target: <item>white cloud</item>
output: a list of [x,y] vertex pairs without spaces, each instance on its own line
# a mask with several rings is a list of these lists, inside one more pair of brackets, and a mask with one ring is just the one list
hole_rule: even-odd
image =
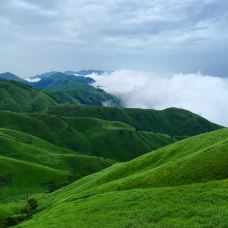
[[99,86],[108,92],[119,96],[125,107],[162,109],[170,107],[177,107],[186,109],[203,116],[213,122],[223,125],[228,126],[228,79],[204,75],[200,73],[192,74],[177,74],[169,76],[158,75],[154,73],[131,71],[124,70],[122,71],[117,71],[99,76],[94,74],[89,76],[96,80],[95,86]]

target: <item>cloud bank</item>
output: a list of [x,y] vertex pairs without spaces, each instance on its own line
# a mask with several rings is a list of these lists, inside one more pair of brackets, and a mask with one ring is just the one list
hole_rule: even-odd
[[200,73],[190,74],[177,74],[166,76],[153,73],[123,70],[104,74],[100,76],[93,74],[89,76],[96,80],[93,86],[98,86],[108,92],[118,96],[121,100],[124,106],[132,108],[145,108],[162,109],[170,107],[176,107],[189,110],[202,116],[213,122],[220,124],[224,126],[228,126],[228,79],[204,75]]

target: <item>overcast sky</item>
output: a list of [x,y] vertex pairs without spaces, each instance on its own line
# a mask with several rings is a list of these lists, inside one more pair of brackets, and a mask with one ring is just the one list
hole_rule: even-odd
[[91,0],[0,0],[0,49],[1,53],[0,72],[10,71],[23,76],[27,76],[51,70],[72,70],[86,68],[91,68],[113,70],[121,69],[140,70],[167,73],[186,73],[199,71],[205,74],[228,77],[228,66],[227,61],[228,45],[228,0],[222,0]]

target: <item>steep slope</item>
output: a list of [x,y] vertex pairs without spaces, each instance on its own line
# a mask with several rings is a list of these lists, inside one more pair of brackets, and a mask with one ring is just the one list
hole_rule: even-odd
[[98,171],[113,164],[113,161],[101,158],[98,158],[84,155],[56,146],[38,138],[27,134],[12,130],[0,128],[0,133],[0,201],[23,197],[29,194],[53,190],[61,186],[81,177]]
[[52,98],[46,94],[37,90],[34,89],[30,86],[26,84],[17,82],[15,81],[11,81],[0,79],[0,98],[1,96],[0,105],[0,109],[15,111],[20,112],[37,112],[45,110],[49,106],[57,104],[57,102]]
[[28,83],[26,82],[28,81],[24,80],[18,76],[15,75],[9,72],[5,72],[7,73],[0,73],[0,79],[10,80],[19,81],[17,82]]
[[219,129],[222,127],[212,123],[198,115],[186,110],[181,109],[173,108],[166,109],[161,111],[149,109],[148,110],[138,109],[117,108],[111,107],[93,107],[87,106],[65,105],[57,105],[48,109],[48,113],[57,115],[58,114],[63,116],[74,117],[94,117],[106,120],[113,121],[119,121],[124,122],[134,127],[138,130],[150,131],[155,132],[167,134],[174,137],[178,139],[203,133]]
[[[226,227],[228,217],[227,213],[228,205],[228,168],[228,129],[224,129],[183,140],[123,164],[117,164],[109,168],[97,173],[81,179],[72,184],[61,189],[40,199],[39,203],[41,211],[34,215],[32,220],[22,223],[17,227],[40,227],[44,226],[49,227],[69,227],[73,225],[83,227],[136,227],[140,226],[145,227]],[[60,213],[64,207],[64,215]]]
[[33,88],[41,89],[46,92],[60,103],[81,104],[96,105],[101,106],[105,104],[112,106],[119,106],[119,100],[115,97],[111,95],[100,89],[95,88],[89,84],[95,81],[91,78],[78,76],[69,75],[61,73],[57,73],[41,79],[39,82],[33,83]]
[[93,118],[69,118],[57,116],[34,114],[22,114],[4,111],[0,111],[0,127],[17,130],[23,132],[39,137],[50,142],[63,147],[86,154],[109,158],[118,161],[127,161],[150,151],[175,142],[175,139],[163,134],[149,132],[137,131],[132,127],[126,124],[119,122],[106,121]]

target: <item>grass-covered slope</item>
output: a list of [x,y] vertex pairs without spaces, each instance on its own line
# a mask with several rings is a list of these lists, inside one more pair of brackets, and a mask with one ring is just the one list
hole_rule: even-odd
[[[110,191],[116,191],[138,188],[163,187],[173,186],[203,182],[214,180],[220,180],[228,178],[228,129],[224,129],[189,138],[175,143],[152,152],[125,163],[120,164],[116,164],[109,168],[100,172],[82,179],[70,186],[69,186],[68,196],[71,191],[76,191],[79,196],[82,192],[84,196],[96,193],[95,194]],[[64,190],[66,193],[67,189]]]
[[31,194],[48,191],[52,188],[57,188],[57,187],[70,182],[81,177],[98,171],[113,164],[113,161],[106,159],[83,155],[54,145],[36,137],[17,131],[1,128],[0,131],[0,201],[7,200],[16,197],[24,197]]
[[228,206],[227,202],[228,198],[228,181],[209,182],[204,184],[200,184],[180,186],[173,188],[157,188],[135,189],[124,191],[110,192],[78,200],[71,200],[59,202],[48,209],[34,215],[32,219],[24,222],[15,227],[28,228],[32,227],[37,228],[51,228],[58,227],[62,228],[69,227],[83,227],[87,228],[92,227],[96,228],[105,227],[117,228],[121,227],[125,228],[130,227],[134,228],[143,227],[163,228],[165,227],[186,228],[195,227],[200,228],[213,227],[226,228],[228,224],[227,222],[228,216],[227,214]]
[[157,133],[149,132],[137,131],[132,127],[126,124],[120,122],[112,121],[106,121],[98,119],[90,118],[65,118],[65,120],[72,128],[77,130],[85,136],[88,140],[90,144],[92,154],[99,156],[113,159],[117,161],[127,161],[133,158],[140,156],[145,153],[150,151],[175,142],[175,139],[167,135]]
[[60,103],[81,104],[96,105],[100,106],[105,105],[115,106],[119,106],[119,100],[115,97],[111,95],[100,89],[95,88],[89,84],[93,82],[93,79],[84,77],[69,75],[62,73],[56,73],[48,77],[42,78],[39,82],[33,83],[33,86],[38,89],[40,89],[44,91]]
[[150,151],[175,142],[175,140],[169,136],[162,134],[141,131],[137,131],[132,127],[126,124],[119,122],[106,121],[93,118],[70,118],[57,116],[34,114],[22,114],[4,111],[0,111],[0,127],[5,128],[12,129],[36,136],[55,144],[66,148],[86,154],[109,158],[118,161],[126,161],[146,153]]
[[0,79],[0,109],[8,110],[12,111],[21,112],[37,112],[45,110],[49,106],[57,104],[57,102],[52,98],[46,94],[37,90],[34,89],[29,85],[22,83],[14,81],[11,81]]
[[[125,163],[116,165],[97,173],[81,179],[70,185],[44,197],[38,201],[40,206],[41,211],[34,215],[32,219],[19,225],[19,227],[55,227],[58,223],[58,227],[152,227],[227,227],[228,193],[228,129],[224,129],[190,138],[173,144]],[[60,213],[64,209],[64,214]]]
[[186,110],[181,109],[173,108],[166,109],[161,111],[149,109],[150,110],[136,109],[119,108],[109,107],[93,107],[87,106],[65,105],[58,105],[49,108],[48,113],[53,114],[57,114],[65,116],[74,117],[94,117],[106,120],[113,121],[119,121],[127,123],[132,126],[139,130],[149,131],[163,133],[177,138],[181,138],[195,135],[219,129],[222,127],[212,123],[205,119],[200,116]]

